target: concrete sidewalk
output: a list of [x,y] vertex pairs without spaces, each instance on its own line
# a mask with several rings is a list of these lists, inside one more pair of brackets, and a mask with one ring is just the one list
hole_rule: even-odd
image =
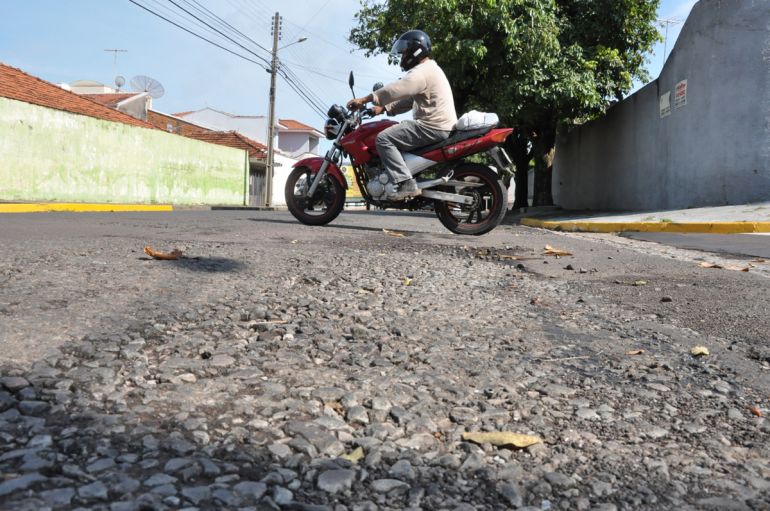
[[30,213],[53,212],[165,212],[174,210],[173,205],[157,204],[126,204],[104,203],[67,203],[45,202],[38,202],[34,203],[0,203],[0,214],[5,213]]
[[580,212],[566,211],[555,208],[530,208],[526,211],[517,214],[509,213],[504,222],[555,230],[579,232],[656,232],[689,233],[731,234],[742,233],[770,233],[770,202],[753,204],[686,209],[681,210],[633,212]]

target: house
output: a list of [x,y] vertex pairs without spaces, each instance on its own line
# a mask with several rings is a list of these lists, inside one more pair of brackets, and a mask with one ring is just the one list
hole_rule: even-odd
[[152,109],[152,98],[148,93],[144,92],[124,93],[117,92],[115,93],[101,93],[97,94],[89,93],[78,93],[82,96],[97,102],[110,108],[115,109],[142,120],[147,120],[147,112]]
[[[236,115],[207,107],[201,110],[176,113],[174,116],[218,131],[237,131],[252,139],[267,144],[267,118],[263,116],[252,116]],[[293,158],[306,153],[318,154],[319,142],[323,135],[320,131],[298,121],[287,119],[280,119],[276,125],[278,136],[277,148]]]
[[209,204],[244,205],[249,172],[247,150],[208,143],[167,133],[147,122],[0,63],[0,201],[64,201],[68,202]]

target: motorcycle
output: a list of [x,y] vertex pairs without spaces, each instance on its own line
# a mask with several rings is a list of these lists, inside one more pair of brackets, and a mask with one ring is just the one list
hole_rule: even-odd
[[[414,210],[432,208],[441,223],[453,233],[465,235],[482,235],[494,229],[501,221],[506,211],[507,191],[497,171],[510,171],[511,160],[500,146],[514,129],[489,126],[483,128],[452,132],[448,139],[402,154],[411,172],[418,180],[421,195],[397,201],[387,199],[388,192],[394,187],[377,153],[375,139],[380,132],[397,123],[391,119],[366,123],[362,122],[375,117],[371,109],[352,111],[335,104],[329,110],[325,129],[327,138],[333,141],[333,146],[324,157],[314,157],[301,160],[294,165],[285,185],[285,196],[288,209],[297,220],[307,225],[325,225],[334,220],[344,208],[348,184],[340,166],[346,157],[350,159],[356,181],[367,207]],[[486,152],[498,168],[468,161],[466,157]],[[351,71],[348,83],[353,91],[354,77]],[[383,85],[375,84],[375,90]]]

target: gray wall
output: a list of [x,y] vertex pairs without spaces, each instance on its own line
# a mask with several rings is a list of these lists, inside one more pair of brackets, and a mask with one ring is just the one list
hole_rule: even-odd
[[[567,209],[600,209],[625,210],[670,209],[770,201],[770,0],[701,0],[693,9],[659,78],[609,110],[605,117],[572,130],[557,141],[553,191],[555,203]],[[676,84],[687,79],[687,104],[678,108],[674,105]],[[661,118],[660,97],[669,91],[671,95],[671,115]]]

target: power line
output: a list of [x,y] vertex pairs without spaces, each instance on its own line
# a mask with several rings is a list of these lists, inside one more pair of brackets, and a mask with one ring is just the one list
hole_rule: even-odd
[[[168,0],[168,1],[196,19],[200,21],[220,34],[238,46],[260,59],[264,61],[265,64],[270,65],[270,62],[265,58],[259,55],[255,52],[244,46],[226,34],[217,29],[213,27],[208,23],[202,20],[198,17],[183,7],[182,7],[174,0]],[[269,51],[257,44],[262,50]]]
[[135,0],[127,0],[130,2],[148,12],[181,29],[190,34],[238,57],[263,67],[263,64],[240,54],[215,42],[210,40],[175,22],[158,13],[139,3]]
[[[128,0],[133,4],[194,36],[247,61],[264,68],[263,62],[270,65],[266,59],[236,41],[231,37],[181,6],[173,0],[167,0],[172,4],[189,15],[200,23],[212,30],[229,41],[237,45],[262,61],[258,62],[199,34],[178,22],[167,17],[134,0]],[[282,76],[292,89],[313,111],[325,119],[325,110],[319,105],[325,102],[316,94],[290,69],[283,65]],[[211,12],[210,19],[214,22],[245,37],[258,46],[260,45],[241,33],[234,27]],[[182,0],[189,6],[191,4],[186,0]],[[202,14],[201,10],[196,8],[198,12]],[[199,28],[207,29],[199,25]]]

